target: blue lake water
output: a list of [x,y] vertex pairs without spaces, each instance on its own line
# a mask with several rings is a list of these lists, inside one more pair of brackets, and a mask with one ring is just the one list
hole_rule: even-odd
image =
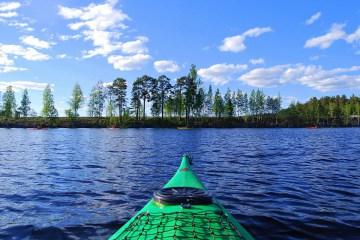
[[159,189],[173,174],[177,168],[182,154],[187,153],[193,157],[194,169],[213,195],[258,239],[360,239],[360,129],[207,129],[185,130],[163,129],[61,129],[40,130],[19,129],[0,129],[0,239],[105,239],[111,235],[151,198],[153,192]]

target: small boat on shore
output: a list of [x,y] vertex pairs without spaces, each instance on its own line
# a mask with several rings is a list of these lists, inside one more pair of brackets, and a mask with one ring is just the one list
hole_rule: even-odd
[[230,213],[213,197],[209,193],[205,187],[192,170],[191,165],[191,159],[186,155],[182,157],[181,164],[176,173],[162,189],[154,193],[153,198],[133,217],[126,223],[114,234],[108,240],[133,239],[218,239],[237,239],[254,240],[252,236],[244,227],[240,225]]
[[187,126],[183,127],[177,127],[178,130],[190,130],[194,128],[189,127],[185,127]]

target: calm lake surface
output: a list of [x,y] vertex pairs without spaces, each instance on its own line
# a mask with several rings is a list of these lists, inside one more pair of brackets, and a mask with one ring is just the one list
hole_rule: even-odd
[[142,207],[151,197],[173,174],[177,168],[182,154],[187,153],[193,156],[195,170],[213,195],[258,239],[360,239],[360,129],[209,129],[187,130],[157,129],[63,129],[40,130],[19,129],[0,129],[0,239],[106,239]]

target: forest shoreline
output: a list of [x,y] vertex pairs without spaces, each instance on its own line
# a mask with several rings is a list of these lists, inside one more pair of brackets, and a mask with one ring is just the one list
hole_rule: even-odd
[[333,125],[320,125],[296,124],[284,121],[280,121],[277,123],[275,121],[268,121],[265,119],[258,121],[252,118],[246,119],[242,117],[224,118],[219,118],[221,119],[211,117],[199,119],[190,119],[190,123],[187,127],[186,124],[185,119],[171,118],[148,118],[144,120],[138,120],[130,117],[120,120],[118,118],[106,117],[97,118],[95,117],[78,117],[74,119],[66,117],[49,118],[35,117],[27,117],[29,118],[7,119],[0,119],[0,128],[30,128],[34,129],[53,128],[179,128],[183,129],[190,128],[332,128],[355,127],[360,127],[358,124],[354,123],[345,125],[341,124]]

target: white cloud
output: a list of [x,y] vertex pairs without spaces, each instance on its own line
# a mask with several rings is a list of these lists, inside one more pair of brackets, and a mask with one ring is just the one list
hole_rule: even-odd
[[[144,36],[139,36],[134,40],[124,42],[119,40],[123,30],[129,27],[124,23],[131,18],[120,9],[116,9],[117,0],[107,0],[103,3],[99,4],[92,3],[85,7],[75,8],[60,6],[58,13],[66,19],[75,20],[67,26],[72,30],[80,32],[86,41],[91,41],[94,48],[92,49],[83,51],[83,58],[89,58],[100,55],[100,56],[107,57],[108,63],[113,64],[115,69],[126,70],[138,69],[152,57],[146,53],[149,51],[145,45],[148,41],[148,38]],[[114,53],[121,50],[121,53]]]
[[[0,81],[0,91],[5,91],[8,86],[12,86],[13,88],[13,90],[17,91],[26,89],[31,90],[37,90],[42,91],[48,84],[49,83],[44,83],[28,81],[12,81],[8,82],[4,81]],[[53,88],[54,86],[54,84],[49,85]]]
[[298,83],[323,92],[334,90],[341,88],[346,88],[355,87],[359,88],[360,84],[360,66],[355,66],[347,68],[337,68],[328,70],[324,70],[321,66],[297,64],[287,64],[285,65],[278,65],[267,68],[256,68],[242,75],[242,76],[238,79],[251,86],[258,87],[267,87],[276,86],[287,83]]
[[108,58],[108,63],[112,64],[114,68],[119,70],[124,71],[138,70],[142,68],[146,62],[147,62],[151,59],[151,55],[141,54],[142,53],[131,56],[123,56],[119,55],[117,56],[113,55]]
[[0,65],[7,65],[5,66],[13,65],[14,63],[14,61],[10,59],[9,59],[8,55],[3,52],[0,52]]
[[322,13],[320,12],[316,12],[316,13],[312,15],[309,19],[307,19],[305,23],[306,25],[310,25],[312,24],[320,18]]
[[96,48],[85,52],[85,57],[89,58],[98,55],[106,56],[116,50],[120,49],[121,45],[120,43],[115,41],[119,34],[119,29],[124,29],[128,26],[124,25],[124,21],[131,19],[119,9],[115,9],[116,1],[109,1],[109,0],[102,4],[96,4],[92,3],[85,7],[77,8],[70,8],[62,6],[59,6],[59,15],[63,16],[66,19],[73,19],[78,21],[68,24],[69,28],[76,31],[76,30],[85,29],[82,33],[86,40],[91,40]]
[[248,30],[241,34],[225,38],[223,41],[223,43],[219,48],[220,51],[229,52],[240,52],[246,49],[245,40],[249,37],[258,37],[263,34],[267,32],[271,32],[273,30],[269,27],[265,27],[261,28],[260,27],[256,27]]
[[18,2],[0,2],[0,18],[1,22],[5,22],[6,23],[10,20],[4,20],[7,19],[11,19],[18,16],[18,13],[15,11],[22,5]]
[[70,57],[66,54],[59,54],[55,56],[57,57],[55,58],[60,59],[69,59]]
[[1,44],[0,42],[0,52],[1,54],[5,54],[8,56],[10,55],[19,56],[27,60],[32,61],[42,61],[50,59],[51,58],[47,55],[39,52],[35,49],[29,47],[25,48],[19,45],[11,45]]
[[10,12],[0,12],[0,18],[10,18],[18,16],[18,13],[13,11],[8,11]]
[[249,62],[254,65],[259,64],[264,64],[265,62],[263,58],[259,58],[255,59],[250,59]]
[[338,40],[345,39],[346,37],[346,33],[342,30],[345,26],[344,24],[340,24],[334,23],[336,24],[333,24],[329,32],[324,35],[312,38],[306,41],[305,46],[303,47],[308,48],[318,47],[322,49],[325,49],[331,46],[334,42]]
[[180,70],[180,68],[178,64],[174,61],[170,60],[158,60],[160,61],[155,61],[153,64],[156,71],[160,73],[169,72],[176,72]]
[[59,36],[59,40],[64,41],[73,40],[77,40],[81,38],[81,35],[80,34],[77,34],[73,35],[61,35]]
[[198,70],[198,74],[203,78],[210,81],[211,82],[216,85],[223,85],[229,82],[234,76],[236,74],[247,69],[247,65],[245,64],[232,64],[222,63],[220,64],[216,64],[211,66],[207,68],[202,68]]
[[50,45],[54,45],[54,43],[45,41],[40,39],[33,36],[23,36],[19,39],[25,44],[31,46],[38,49],[48,49],[52,46]]
[[21,5],[19,2],[1,2],[0,5],[0,12],[8,11],[12,11],[17,9],[22,6]]
[[356,31],[351,34],[348,35],[346,39],[347,42],[351,43],[355,42],[359,42],[360,40],[360,26],[359,26]]
[[320,59],[320,56],[316,55],[314,56],[312,56],[308,59],[311,61],[316,61]]
[[123,52],[129,54],[144,53],[148,52],[148,50],[144,44],[148,42],[148,38],[143,36],[139,36],[136,40],[123,43],[121,48]]

